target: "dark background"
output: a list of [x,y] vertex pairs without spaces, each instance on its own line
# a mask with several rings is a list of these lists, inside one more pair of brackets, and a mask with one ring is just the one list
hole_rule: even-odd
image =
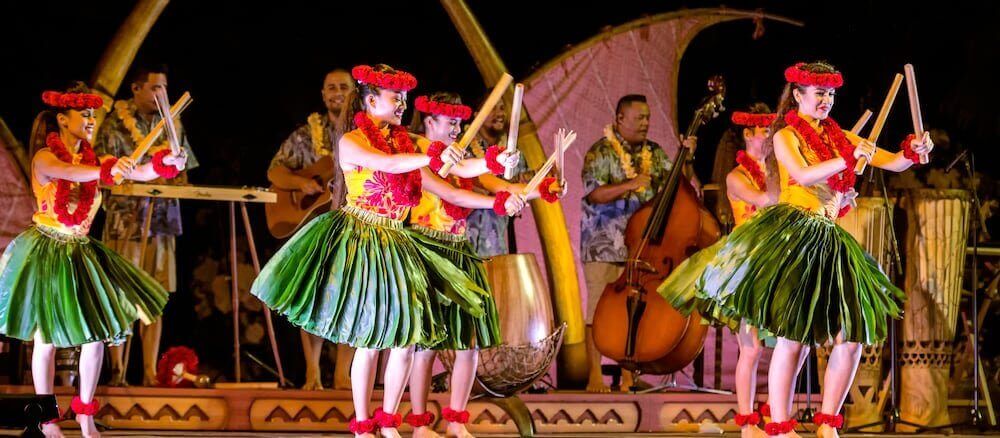
[[[485,92],[484,84],[460,38],[440,4],[429,0],[390,2],[271,2],[174,0],[166,8],[141,47],[137,61],[169,63],[171,96],[190,91],[197,101],[183,117],[190,141],[202,167],[191,172],[191,181],[197,184],[266,186],[266,165],[282,140],[313,111],[322,110],[319,89],[326,70],[381,61],[416,74],[422,91],[445,89],[458,91],[471,100]],[[752,40],[753,22],[745,20],[713,26],[702,32],[687,49],[680,74],[678,104],[681,125],[704,92],[705,77],[722,73],[728,81],[727,107],[740,108],[758,99],[775,105],[783,82],[782,70],[792,62],[825,59],[844,72],[846,84],[839,92],[836,113],[848,127],[864,107],[877,111],[893,76],[908,61],[916,66],[926,128],[947,129],[954,149],[972,148],[982,171],[995,176],[1000,153],[994,146],[1000,130],[996,81],[1000,9],[994,2],[893,2],[889,1],[787,2],[739,1],[726,3],[729,8],[758,9],[806,22],[804,28],[768,21],[763,39]],[[89,80],[100,56],[134,3],[123,1],[92,2],[4,2],[0,9],[0,55],[4,61],[0,74],[0,114],[20,140],[26,140],[34,115],[41,109],[40,92],[73,79]],[[515,78],[523,78],[568,47],[599,33],[605,26],[622,24],[643,16],[686,8],[719,7],[716,2],[622,1],[606,2],[470,1],[469,5]],[[191,270],[203,257],[225,257],[227,224],[225,207],[187,201],[184,212],[186,233],[179,241],[179,292],[170,302],[164,346],[216,339],[222,358],[230,335],[223,317],[213,329],[191,322]],[[709,179],[712,151],[725,124],[717,122],[703,131],[698,167],[704,181]],[[897,102],[882,138],[893,144],[911,128],[906,103]],[[299,354],[297,336],[281,321],[282,352],[294,374]],[[278,243],[265,234],[260,206],[251,206],[263,261]],[[935,159],[941,162],[955,153],[941,149]],[[905,89],[896,101],[906,102]]]

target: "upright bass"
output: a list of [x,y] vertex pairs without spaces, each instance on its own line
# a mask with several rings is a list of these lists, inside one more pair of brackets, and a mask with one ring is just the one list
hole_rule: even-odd
[[[700,354],[707,331],[696,312],[686,317],[676,310],[655,291],[676,266],[695,252],[714,243],[721,235],[719,224],[701,202],[694,189],[682,174],[683,165],[691,152],[682,145],[679,149],[670,173],[653,200],[636,211],[627,224],[625,240],[629,253],[623,274],[603,291],[596,308],[593,323],[594,342],[601,354],[617,361],[626,369],[651,374],[668,374],[682,369]],[[686,137],[696,135],[698,129],[721,112],[725,89],[723,78],[715,76],[708,82],[709,95],[703,99],[685,133]]]

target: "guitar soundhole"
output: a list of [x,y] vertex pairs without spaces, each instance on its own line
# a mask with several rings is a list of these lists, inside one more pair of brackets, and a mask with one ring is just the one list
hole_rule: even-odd
[[318,195],[306,195],[301,198],[299,202],[299,209],[304,210],[308,208],[316,202]]

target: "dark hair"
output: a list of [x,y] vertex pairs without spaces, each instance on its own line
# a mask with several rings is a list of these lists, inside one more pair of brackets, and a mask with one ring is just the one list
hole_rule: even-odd
[[339,67],[328,71],[324,74],[322,78],[322,82],[325,83],[325,78],[331,74],[338,73],[342,73],[347,74],[350,78],[351,74],[350,71]]
[[[429,101],[445,103],[455,105],[463,104],[461,98],[457,93],[445,91],[440,91],[431,94],[427,97]],[[428,113],[424,113],[418,110],[414,109],[414,111],[409,130],[411,133],[425,134],[424,119],[433,115]]]
[[[799,90],[800,93],[805,92],[806,86],[795,83],[786,83],[779,101],[777,109],[777,117],[771,126],[771,131],[772,135],[786,126],[784,115],[789,111],[798,109],[798,103],[794,100],[793,88]],[[806,64],[801,68],[812,73],[836,73],[837,71],[832,65],[824,61],[819,61]]]
[[[356,127],[353,122],[353,114],[366,111],[364,105],[364,101],[367,96],[372,95],[378,97],[382,89],[374,85],[365,84],[356,81],[357,86],[355,92],[350,99],[350,103],[348,107],[351,109],[351,121],[352,129]],[[394,74],[398,71],[386,64],[377,64],[371,67],[373,71],[383,73]]]
[[615,113],[616,118],[623,113],[624,109],[629,105],[636,102],[643,103],[647,103],[646,96],[638,94],[629,94],[620,98],[617,103]]
[[[39,113],[36,117],[32,125],[31,134],[29,138],[30,152],[30,156],[33,156],[37,151],[46,147],[46,138],[51,132],[59,133],[59,126],[57,120],[57,114],[68,114],[71,108],[47,108]],[[92,93],[90,88],[84,83],[80,81],[72,81],[64,87],[57,90],[63,93],[75,93],[88,94]]]
[[142,86],[149,80],[149,75],[154,74],[160,74],[169,75],[169,70],[167,64],[140,64],[134,68],[129,78],[129,84],[136,84]]
[[771,113],[771,109],[766,103],[760,102],[756,102],[751,104],[747,111],[752,114],[766,114]]

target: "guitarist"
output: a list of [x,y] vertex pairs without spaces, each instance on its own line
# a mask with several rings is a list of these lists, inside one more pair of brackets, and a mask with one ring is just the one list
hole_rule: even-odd
[[[151,275],[169,292],[177,291],[176,260],[176,237],[183,233],[178,199],[153,198],[147,203],[143,198],[126,196],[107,196],[103,204],[107,214],[102,239],[106,245],[136,265],[143,261],[141,268]],[[98,155],[128,156],[161,119],[153,96],[167,89],[168,70],[166,65],[144,65],[136,68],[130,79],[131,99],[116,101],[96,136],[93,148]],[[140,337],[142,342],[143,386],[155,386],[159,345],[162,333],[162,317],[149,325],[140,325]],[[109,347],[111,362],[110,386],[125,386],[124,350],[122,346]],[[182,125],[178,122],[176,127],[179,140],[188,157],[187,170],[198,166]],[[141,256],[141,238],[147,205],[152,207],[151,225],[145,257]],[[142,162],[148,162],[157,150],[169,147],[166,135],[160,135]],[[182,170],[177,177],[169,180],[158,179],[151,183],[178,185],[187,184],[187,172]]]
[[[333,166],[334,176],[327,187],[322,187],[313,179],[298,176],[294,172],[310,166],[321,158],[330,157],[337,164],[337,146],[344,133],[351,129],[347,116],[349,97],[356,89],[350,73],[342,69],[336,69],[325,74],[321,94],[326,110],[325,114],[313,113],[307,118],[307,123],[297,128],[283,143],[271,161],[267,175],[268,180],[277,187],[288,190],[299,190],[307,195],[316,194],[328,189],[332,195],[332,209],[338,209],[344,204],[346,192],[343,174],[339,165]],[[301,330],[306,369],[306,379],[303,389],[312,390],[322,390],[320,367],[323,339]],[[334,389],[351,389],[349,373],[354,350],[346,345],[338,345],[334,383]]]
[[[593,144],[585,155],[582,173],[584,192],[581,231],[581,252],[587,289],[586,336],[590,369],[587,392],[610,392],[601,375],[601,356],[593,342],[592,323],[597,303],[607,284],[613,282],[622,274],[628,251],[625,245],[625,229],[632,214],[644,204],[650,201],[666,179],[673,164],[661,147],[647,138],[650,120],[650,109],[644,95],[631,94],[622,97],[617,104],[614,124],[605,137]],[[631,373],[623,370],[622,389],[626,390],[632,383]],[[685,175],[692,177],[693,186],[698,187],[690,161],[685,164]],[[693,151],[696,145],[696,137],[684,139],[684,145]]]

